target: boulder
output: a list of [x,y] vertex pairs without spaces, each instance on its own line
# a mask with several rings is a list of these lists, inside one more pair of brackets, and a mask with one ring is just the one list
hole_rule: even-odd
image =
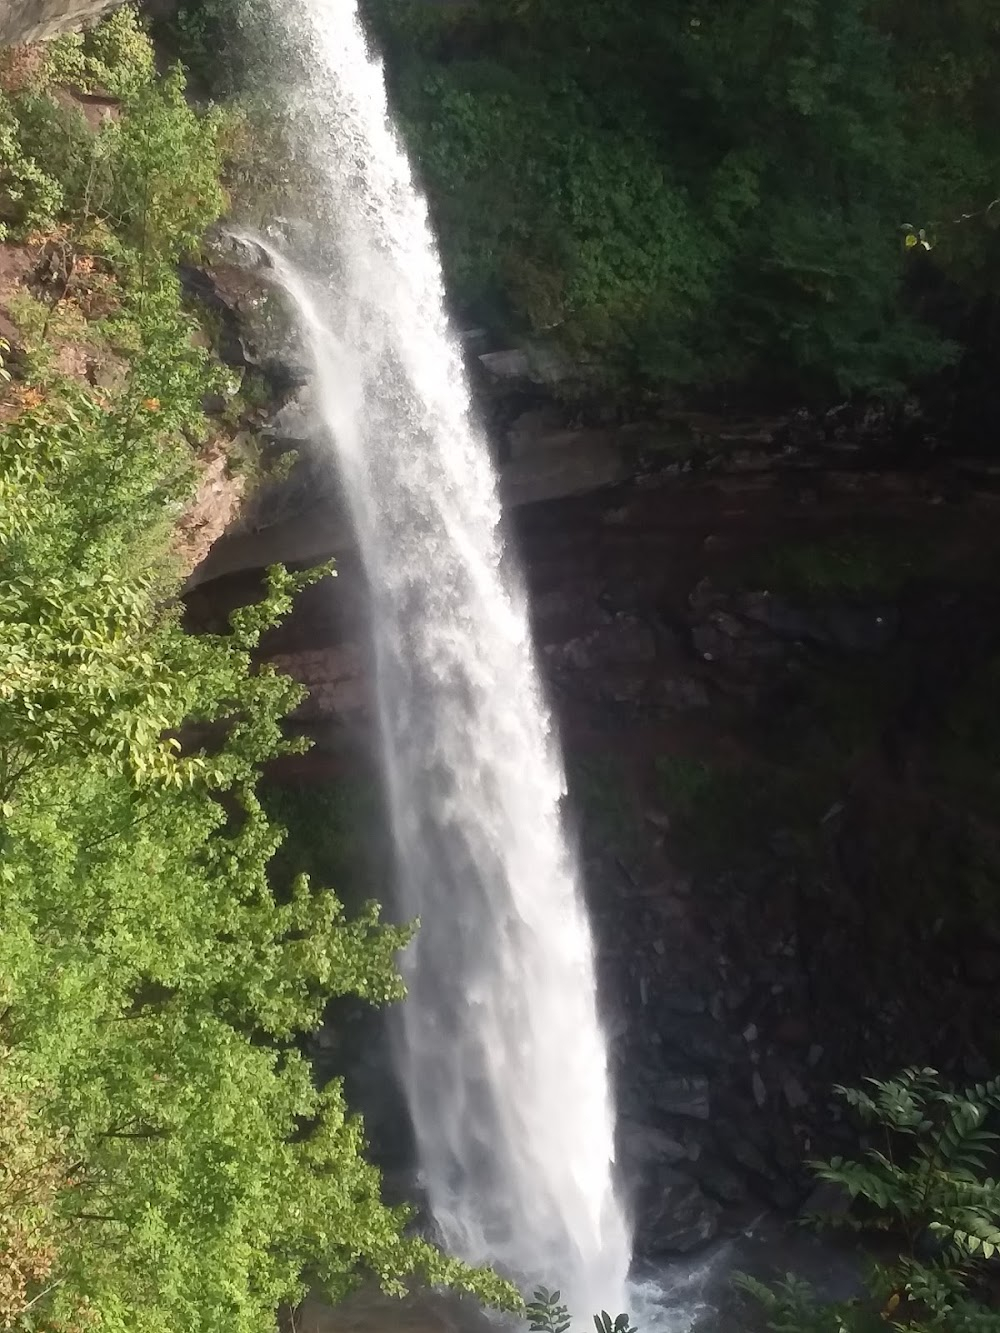
[[658,1110],[668,1115],[687,1117],[700,1120],[708,1120],[710,1113],[710,1091],[708,1078],[701,1075],[688,1075],[658,1078],[650,1091],[650,1100]]
[[480,355],[479,361],[489,374],[498,380],[525,379],[533,379],[531,361],[526,350],[518,348],[493,351]]
[[707,1006],[704,996],[691,990],[678,988],[665,991],[660,997],[660,1005],[670,1014],[692,1016],[702,1015],[706,1012]]
[[618,613],[605,624],[587,634],[572,638],[560,644],[550,643],[545,646],[546,659],[553,667],[571,670],[585,670],[648,663],[654,659],[656,651],[654,636],[648,626],[637,618],[624,613]]
[[721,1203],[731,1205],[745,1202],[749,1193],[744,1177],[713,1154],[707,1152],[700,1155],[696,1163],[691,1169],[701,1187],[707,1194]]
[[754,1070],[752,1077],[752,1087],[754,1099],[758,1107],[761,1108],[767,1103],[767,1090],[763,1079],[758,1070]]
[[718,1234],[721,1205],[706,1195],[696,1181],[669,1167],[657,1173],[641,1187],[636,1197],[636,1243],[638,1252],[645,1257],[673,1254],[685,1254],[705,1244]]
[[850,1213],[853,1203],[849,1194],[839,1183],[832,1181],[820,1181],[804,1201],[801,1208],[801,1217],[806,1218],[817,1216],[842,1219]]
[[298,387],[272,415],[267,424],[267,433],[270,438],[287,446],[299,446],[312,444],[324,438],[324,429],[315,404],[315,395],[312,385],[306,384]]
[[766,628],[774,638],[789,642],[806,641],[847,652],[876,652],[886,648],[895,636],[898,628],[898,610],[885,604],[872,606],[838,603],[807,609],[794,606],[780,597],[761,591],[746,594],[741,600],[739,610],[748,620]]
[[723,605],[725,601],[725,595],[716,588],[708,577],[703,577],[689,594],[688,601],[690,608],[694,615],[700,618],[706,616],[713,610]]
[[219,227],[207,237],[213,259],[202,265],[180,265],[179,274],[185,290],[217,315],[220,322],[218,352],[224,363],[239,367],[251,367],[259,371],[277,391],[307,384],[310,376],[308,358],[298,330],[267,278],[268,263],[256,246],[235,240]]
[[630,471],[612,432],[594,431],[565,432],[559,447],[540,449],[509,461],[501,468],[501,494],[508,505],[520,505],[588,492],[626,480]]
[[704,661],[760,660],[777,660],[784,654],[780,643],[754,626],[725,611],[711,611],[704,622],[696,624],[692,631],[692,643],[695,650]]
[[[776,1177],[776,1173],[759,1147],[733,1124],[726,1123],[717,1126],[717,1139],[726,1157],[740,1167],[764,1180],[773,1181]],[[754,1127],[755,1123],[758,1130],[762,1128],[761,1122],[748,1119],[744,1122],[747,1131]]]
[[617,1126],[617,1157],[627,1176],[640,1178],[651,1170],[673,1165],[688,1158],[688,1151],[684,1144],[661,1129],[627,1118],[621,1118]]
[[797,1110],[807,1106],[810,1099],[800,1080],[795,1075],[791,1074],[784,1078],[782,1085],[783,1092],[790,1109]]
[[743,1058],[745,1054],[741,1040],[728,1031],[712,1017],[706,1014],[688,1011],[682,1013],[675,1007],[671,1009],[668,1001],[664,1007],[669,1011],[663,1016],[660,1032],[663,1045],[681,1054],[685,1063],[710,1070],[729,1065]]
[[674,712],[683,713],[691,712],[708,708],[711,701],[706,686],[699,680],[691,676],[681,675],[656,679],[651,692],[651,703],[655,707]]
[[551,386],[571,379],[581,374],[583,368],[575,365],[555,347],[537,344],[517,348],[498,350],[482,353],[477,360],[492,379],[503,382],[518,381],[531,384]]
[[553,403],[523,411],[512,423],[507,433],[508,456],[513,459],[525,457],[547,449],[573,447],[578,433],[566,428],[564,422],[565,413]]

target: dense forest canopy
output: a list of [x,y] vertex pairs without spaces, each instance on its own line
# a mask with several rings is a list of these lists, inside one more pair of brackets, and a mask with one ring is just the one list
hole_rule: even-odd
[[[754,385],[785,394],[891,393],[955,363],[977,309],[996,294],[1000,213],[1000,96],[995,75],[1000,33],[998,0],[965,0],[949,6],[894,0],[720,0],[716,3],[567,0],[366,0],[366,17],[386,56],[394,105],[428,193],[441,238],[450,294],[462,318],[511,337],[552,339],[574,354],[590,382],[657,392]],[[163,29],[206,88],[234,92],[245,52],[237,47],[221,72],[213,53],[227,37],[232,0],[185,0]]]
[[609,375],[621,375],[657,388],[765,382],[804,389],[892,390],[954,359],[963,310],[996,287],[1000,181],[1000,97],[995,72],[1000,36],[1000,4],[984,0],[948,5],[890,0],[721,0],[712,4],[591,0],[487,0],[471,5],[371,0],[372,23],[386,45],[394,92],[435,209],[454,298],[473,317],[561,339]]

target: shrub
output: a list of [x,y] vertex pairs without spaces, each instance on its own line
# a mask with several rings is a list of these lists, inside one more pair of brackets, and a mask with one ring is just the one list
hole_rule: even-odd
[[[994,19],[992,8],[963,4],[953,21],[934,14],[929,4],[748,0],[652,7],[637,0],[487,0],[475,6],[418,7],[401,0],[370,0],[368,8],[387,46],[394,91],[430,195],[452,289],[463,304],[510,335],[543,331],[620,379],[657,389],[733,382],[823,396],[835,391],[898,394],[906,384],[951,362],[957,350],[919,316],[910,290],[933,263],[965,277],[998,272],[986,217],[1000,172],[990,58]],[[941,237],[919,271],[903,239],[907,218]],[[979,221],[950,225],[967,211]]]
[[215,114],[200,116],[186,103],[183,75],[175,68],[161,80],[142,89],[121,120],[102,131],[95,150],[103,168],[100,192],[95,204],[85,199],[84,204],[140,249],[153,249],[165,259],[176,258],[197,249],[208,225],[218,217],[226,202],[220,185],[221,155],[219,144],[222,116]]
[[60,181],[41,165],[31,149],[44,149],[44,143],[37,142],[29,147],[22,137],[22,120],[36,103],[36,95],[32,93],[22,94],[15,98],[0,89],[0,242],[12,231],[51,228],[64,205],[65,197]]
[[867,1333],[888,1326],[906,1333],[996,1333],[1000,1328],[1000,1313],[992,1307],[987,1283],[991,1262],[1000,1251],[1000,1192],[995,1175],[997,1134],[987,1125],[1000,1107],[1000,1078],[957,1091],[944,1089],[933,1069],[909,1069],[893,1080],[868,1080],[870,1091],[840,1088],[836,1090],[882,1142],[857,1159],[835,1158],[815,1165],[818,1176],[841,1187],[856,1204],[848,1214],[816,1218],[821,1224],[886,1234],[900,1246],[897,1259],[872,1266],[864,1297],[846,1302],[822,1303],[807,1285],[791,1277],[775,1288],[743,1275],[739,1284],[762,1302],[774,1333]]
[[156,71],[153,48],[135,6],[128,4],[114,11],[99,24],[83,33],[68,33],[57,38],[46,47],[46,73],[52,82],[73,85],[86,92],[107,92],[127,104],[155,80]]
[[80,111],[55,97],[52,84],[0,95],[0,219],[20,233],[51,230],[62,221],[80,229],[101,222],[134,248],[168,261],[197,250],[207,226],[218,217],[226,202],[221,183],[223,114],[216,112],[199,113],[188,102],[180,68],[155,79],[152,46],[133,11],[119,11],[84,37],[61,39],[49,61],[49,80],[74,80],[83,87],[110,85],[122,100],[119,114],[92,131]]

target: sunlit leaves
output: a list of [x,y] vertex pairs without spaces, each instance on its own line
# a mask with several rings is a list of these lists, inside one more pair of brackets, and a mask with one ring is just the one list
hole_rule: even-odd
[[[63,222],[106,225],[131,247],[172,260],[198,249],[205,228],[221,214],[226,200],[220,183],[223,117],[216,110],[198,112],[186,99],[184,78],[178,67],[156,78],[153,46],[133,7],[126,5],[86,34],[68,34],[52,44],[41,67],[45,77],[14,93],[0,92],[0,191],[9,202],[4,216],[15,232],[46,231]],[[59,83],[117,97],[121,105],[97,127],[89,126],[80,109],[59,92]]]
[[[33,1301],[22,1327],[126,1333],[271,1333],[278,1303],[296,1301],[309,1281],[340,1295],[364,1273],[399,1291],[414,1272],[516,1305],[516,1295],[498,1279],[473,1273],[404,1233],[407,1214],[382,1205],[378,1173],[365,1162],[363,1128],[347,1113],[338,1084],[317,1089],[296,1042],[319,1022],[331,996],[355,995],[380,1004],[401,994],[394,961],[409,932],[382,924],[374,904],[349,919],[334,892],[306,881],[272,884],[271,859],[284,834],[265,814],[254,790],[262,764],[303,744],[286,736],[283,721],[301,698],[301,687],[252,657],[261,638],[305,584],[331,572],[270,570],[263,599],[236,613],[227,633],[195,636],[183,631],[169,537],[193,487],[192,446],[206,436],[201,401],[218,376],[205,352],[194,346],[171,261],[219,205],[212,155],[176,77],[163,86],[140,80],[114,130],[120,217],[103,194],[107,225],[94,230],[115,295],[101,332],[125,368],[121,387],[99,393],[53,378],[44,382],[0,434],[0,1030],[9,1052],[0,1063],[0,1108],[27,1107],[33,1144],[53,1144],[74,1169],[38,1194],[44,1252],[21,1243],[20,1214],[0,1196],[0,1298],[13,1310]],[[192,157],[202,164],[213,189],[199,193]]]
[[0,583],[0,779],[3,783],[0,973],[7,985],[6,1021],[15,1039],[1,1075],[45,1089],[37,1109],[42,1133],[64,1132],[66,1154],[83,1164],[76,1184],[52,1201],[59,1232],[58,1283],[43,1300],[47,1319],[71,1318],[85,1296],[108,1333],[247,1332],[273,1328],[274,1306],[300,1296],[304,1273],[341,1292],[366,1268],[395,1290],[414,1269],[504,1298],[503,1284],[474,1277],[424,1244],[401,1238],[405,1215],[381,1205],[378,1174],[364,1162],[362,1128],[348,1116],[336,1084],[318,1092],[293,1038],[316,1025],[330,996],[355,994],[380,1003],[401,994],[393,960],[409,932],[382,925],[374,904],[349,920],[333,893],[300,878],[275,897],[267,868],[283,834],[265,816],[254,789],[260,764],[285,748],[280,721],[301,696],[299,688],[272,670],[254,667],[250,651],[309,576],[271,570],[268,596],[236,616],[231,634],[191,637],[141,561],[144,522],[164,503],[163,472],[174,466],[158,413],[134,412],[128,396],[114,415],[69,396],[21,419],[0,445],[8,577]]

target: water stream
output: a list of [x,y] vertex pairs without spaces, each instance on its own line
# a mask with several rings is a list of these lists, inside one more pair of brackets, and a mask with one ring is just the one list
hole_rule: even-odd
[[631,1234],[613,1185],[614,1126],[605,1041],[598,1017],[592,939],[562,821],[563,770],[535,666],[523,596],[502,540],[496,481],[485,444],[474,424],[459,350],[446,319],[440,266],[425,208],[390,120],[381,65],[369,49],[352,0],[267,0],[276,33],[298,59],[282,95],[293,150],[309,165],[308,215],[265,242],[275,279],[294,311],[311,363],[317,409],[343,479],[371,589],[381,733],[403,911],[421,923],[403,962],[409,995],[401,1010],[400,1057],[429,1205],[446,1248],[473,1261],[489,1262],[524,1281],[559,1285],[576,1313],[624,1308]]

